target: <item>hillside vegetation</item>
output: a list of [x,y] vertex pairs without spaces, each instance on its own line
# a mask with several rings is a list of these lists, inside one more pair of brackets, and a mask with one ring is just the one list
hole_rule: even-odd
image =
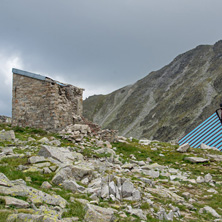
[[157,71],[151,73],[144,78],[129,86],[124,87],[107,95],[97,95],[87,98],[84,102],[84,116],[89,119],[101,125],[105,128],[118,129],[120,135],[137,138],[155,139],[166,142],[171,140],[178,139],[195,127],[214,112],[222,101],[222,40],[212,45],[201,45],[189,51],[178,56],[168,65]]
[[119,221],[180,221],[221,221],[222,209],[222,156],[219,151],[210,149],[194,149],[187,146],[178,149],[178,145],[156,141],[141,141],[131,138],[120,137],[112,144],[106,141],[102,141],[95,137],[85,137],[82,142],[73,143],[56,134],[50,134],[44,131],[36,129],[15,127],[8,125],[0,125],[0,221],[43,221],[52,222],[59,221],[63,222],[78,221],[94,222]]

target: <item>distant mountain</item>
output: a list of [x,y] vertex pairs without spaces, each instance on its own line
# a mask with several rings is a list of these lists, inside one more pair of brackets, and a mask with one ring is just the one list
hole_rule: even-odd
[[168,65],[157,71],[151,73],[134,84],[122,88],[107,95],[97,95],[87,98],[84,102],[84,116],[106,128],[118,129],[120,135],[128,136],[132,136],[136,138],[141,138],[156,139],[162,141],[167,141],[179,138],[196,126],[211,114],[212,114],[222,101],[222,40],[212,45],[201,45],[189,51],[178,56]]

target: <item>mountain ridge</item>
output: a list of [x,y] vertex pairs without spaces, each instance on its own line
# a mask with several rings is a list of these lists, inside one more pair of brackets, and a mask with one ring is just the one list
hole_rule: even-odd
[[124,136],[132,136],[136,138],[142,138],[155,139],[163,141],[167,141],[177,139],[182,136],[196,126],[212,113],[218,106],[222,98],[221,94],[222,90],[222,42],[221,40],[212,45],[200,45],[193,49],[179,55],[170,63],[162,68],[149,74],[135,83],[121,88],[107,95],[91,96],[84,101],[84,116],[89,119],[101,125],[102,127],[116,129]]

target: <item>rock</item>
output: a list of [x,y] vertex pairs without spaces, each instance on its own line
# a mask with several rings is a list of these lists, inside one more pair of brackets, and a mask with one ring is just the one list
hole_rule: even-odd
[[49,139],[45,137],[41,138],[43,139],[38,140],[38,142],[48,144],[49,143]]
[[56,173],[57,174],[53,177],[52,182],[53,183],[57,185],[61,185],[63,182],[64,181],[70,179],[68,178],[72,178],[72,173],[71,166],[67,166],[62,168]]
[[196,180],[197,183],[201,183],[205,182],[204,178],[202,176],[198,176]]
[[83,160],[83,158],[82,154],[69,151],[67,148],[60,148],[51,146],[43,145],[42,145],[40,150],[38,154],[40,156],[44,156],[45,158],[50,157],[56,160],[61,163],[73,163],[73,161],[79,160]]
[[114,181],[111,181],[109,184],[109,194],[112,195],[116,196],[116,187]]
[[65,190],[68,190],[73,192],[73,193],[77,192],[78,188],[77,190],[76,182],[72,180],[67,180],[63,181],[62,185]]
[[186,192],[182,193],[182,195],[185,199],[189,200],[187,199],[190,199],[190,195],[191,196],[189,192]]
[[137,201],[141,200],[141,195],[139,190],[135,189],[132,193],[132,199],[133,201]]
[[204,212],[207,213],[208,213],[217,218],[221,218],[221,217],[214,209],[209,206],[205,206],[204,208],[200,209],[200,213],[203,213],[201,212],[205,213]]
[[90,204],[86,204],[85,210],[86,210],[85,218],[84,218],[86,222],[110,222],[114,221],[115,217],[114,218],[114,213],[117,211],[111,208],[104,208]]
[[29,158],[28,161],[29,163],[33,164],[42,162],[46,161],[45,157],[41,156],[33,156]]
[[130,206],[128,206],[128,208],[127,212],[131,214],[132,215],[134,215],[140,218],[141,219],[146,221],[147,220],[146,216],[141,209],[134,209]]
[[6,195],[17,196],[28,197],[32,203],[36,204],[40,204],[44,203],[55,206],[59,206],[64,209],[67,203],[66,200],[61,197],[57,195],[51,195],[44,192],[28,186],[22,185],[16,185],[12,187],[6,187],[0,186],[0,193]]
[[105,199],[109,197],[109,187],[107,183],[102,183],[101,188],[101,198]]
[[208,160],[210,159],[206,159],[199,157],[185,157],[184,160],[186,160],[192,163],[202,163],[210,161]]
[[153,178],[158,178],[160,174],[159,171],[158,171],[151,169],[153,170],[149,170],[145,172],[143,172]]
[[18,214],[12,214],[8,216],[7,221],[8,222],[22,222],[26,221],[37,222],[43,222],[44,216],[44,215],[27,214],[23,213],[20,213]]
[[177,149],[177,152],[183,153],[187,152],[190,147],[191,146],[187,143],[182,145]]
[[91,180],[93,171],[94,169],[92,166],[91,168],[85,164],[81,164],[79,165],[69,165],[64,167],[60,169],[54,177],[53,176],[52,182],[57,185],[61,184],[64,180],[73,179],[79,181],[80,181],[85,178],[87,178]]
[[217,194],[219,192],[215,190],[216,189],[211,188],[207,190],[207,192]]
[[100,154],[111,154],[111,156],[115,156],[116,155],[115,151],[109,148],[102,148],[98,150],[95,150],[95,153]]
[[41,186],[41,188],[46,189],[51,189],[52,187],[52,186],[49,182],[45,181],[44,181]]
[[106,141],[104,144],[107,148],[112,149],[112,146],[109,141]]
[[207,154],[207,156],[211,161],[215,161],[220,162],[222,161],[222,155],[217,155]]
[[14,154],[13,149],[15,148],[7,147],[3,147],[2,149],[2,153],[5,155],[13,155]]
[[49,167],[51,164],[48,162],[45,162],[41,163],[33,164],[33,167],[41,168],[45,167]]
[[43,170],[43,174],[49,174],[53,172],[48,168],[48,167],[44,167]]
[[29,207],[29,203],[25,201],[15,198],[6,196],[4,197],[1,196],[0,199],[4,199],[5,201],[5,205],[10,206],[17,208],[27,208]]
[[140,166],[144,166],[145,164],[145,162],[143,161],[138,161],[138,165]]
[[127,169],[132,170],[134,168],[134,164],[126,163],[123,165],[122,164],[122,169]]
[[148,145],[153,141],[149,140],[144,140],[146,139],[142,140],[139,140],[139,144],[144,145]]
[[14,141],[15,139],[15,135],[13,130],[7,131],[4,130],[0,131],[0,141]]
[[204,180],[207,184],[208,183],[212,181],[212,177],[210,173],[209,173],[204,176]]
[[122,197],[124,198],[131,197],[132,195],[133,190],[134,192],[134,187],[133,183],[128,180],[127,180],[123,183],[122,188]]
[[50,166],[49,169],[53,172],[55,172],[57,168],[57,166]]
[[69,190],[73,192],[74,193],[78,191],[84,191],[85,189],[85,187],[81,186],[76,183],[76,181],[72,180],[65,180],[62,184],[62,185],[65,190]]
[[203,143],[201,145],[200,143],[200,148],[203,149],[208,149],[220,151],[215,147],[211,147]]
[[144,170],[148,170],[155,169],[164,170],[162,169],[166,168],[166,166],[160,165],[157,163],[152,163],[154,164],[147,165],[140,167]]
[[81,165],[76,165],[71,167],[72,172],[72,176],[78,181],[80,181],[85,178],[86,178],[86,177],[91,179],[92,178],[92,174],[94,169],[95,168],[87,166],[87,164],[79,164]]
[[10,187],[13,186],[12,182],[2,173],[0,173],[0,186]]
[[53,145],[58,146],[62,145],[60,144],[62,143],[58,140],[52,140],[54,141],[50,141],[49,144],[53,146]]
[[28,142],[32,142],[36,141],[34,138],[30,137],[28,138]]

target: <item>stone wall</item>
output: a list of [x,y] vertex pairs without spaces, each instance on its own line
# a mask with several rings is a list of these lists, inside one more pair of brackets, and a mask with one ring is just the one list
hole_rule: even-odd
[[83,89],[81,89],[71,85],[60,84],[52,79],[48,78],[41,80],[13,73],[13,88],[12,111],[12,125],[15,126],[16,125],[24,127],[28,126],[35,128],[41,128],[48,131],[60,131],[68,125],[75,123],[75,115],[82,115],[82,99]]

